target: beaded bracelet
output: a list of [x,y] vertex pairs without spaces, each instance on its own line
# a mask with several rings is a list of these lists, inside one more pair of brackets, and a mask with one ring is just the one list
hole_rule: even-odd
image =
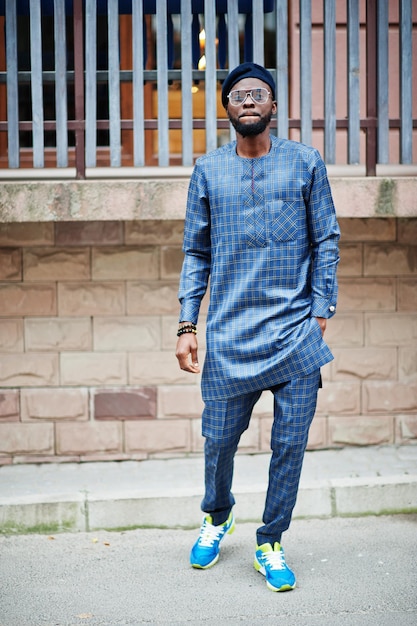
[[179,337],[184,334],[186,333],[190,333],[197,334],[197,329],[195,324],[185,324],[187,325],[180,326],[178,330],[177,335]]

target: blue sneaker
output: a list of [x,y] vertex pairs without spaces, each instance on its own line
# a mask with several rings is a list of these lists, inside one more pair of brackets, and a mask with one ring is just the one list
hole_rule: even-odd
[[287,591],[295,588],[296,584],[296,580],[294,574],[286,564],[285,560],[284,551],[280,543],[276,542],[273,547],[268,543],[257,546],[255,554],[254,568],[265,576],[267,587],[273,591]]
[[231,512],[226,522],[215,527],[212,523],[212,518],[209,514],[204,518],[199,537],[191,550],[190,561],[193,568],[206,569],[214,565],[217,561],[219,557],[220,547],[220,542],[226,534],[231,534],[235,528],[235,523],[233,513]]

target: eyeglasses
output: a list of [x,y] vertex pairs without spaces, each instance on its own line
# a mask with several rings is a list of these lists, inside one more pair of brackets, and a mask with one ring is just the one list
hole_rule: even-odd
[[254,88],[250,90],[240,89],[231,91],[227,96],[231,105],[236,106],[243,104],[246,100],[247,96],[251,97],[252,101],[258,104],[262,104],[266,103],[269,97],[270,93],[267,89],[263,88]]

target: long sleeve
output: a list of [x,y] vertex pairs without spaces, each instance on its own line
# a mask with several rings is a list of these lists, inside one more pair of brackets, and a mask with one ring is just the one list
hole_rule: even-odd
[[333,316],[336,310],[338,289],[336,272],[339,259],[339,253],[338,242],[341,235],[337,221],[325,165],[316,150],[312,154],[312,179],[309,196],[306,203],[307,207],[312,256],[311,286],[312,300],[311,316],[329,318]]
[[184,258],[180,281],[178,297],[181,305],[180,319],[197,323],[201,301],[207,290],[211,259],[210,224],[210,211],[203,176],[197,163],[190,181],[188,193],[183,245]]

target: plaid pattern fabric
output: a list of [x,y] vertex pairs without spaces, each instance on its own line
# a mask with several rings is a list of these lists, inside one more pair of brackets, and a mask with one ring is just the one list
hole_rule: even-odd
[[[271,389],[274,395],[274,419],[271,434],[271,444],[272,454],[270,463],[269,482],[263,517],[264,525],[257,530],[257,544],[280,542],[282,533],[288,529],[296,501],[304,454],[307,443],[309,428],[315,411],[320,378],[320,372],[316,371],[307,376],[295,379]],[[225,401],[207,402],[203,416],[203,433],[206,437],[205,446],[205,495],[201,505],[203,511],[212,515],[214,525],[222,524],[227,518],[235,502],[232,491],[233,461],[241,434],[247,429],[253,407],[262,394],[258,391]]]
[[270,388],[282,382],[311,373],[333,358],[321,335],[321,331],[315,317],[329,318],[335,313],[337,293],[336,269],[338,262],[338,241],[340,235],[324,163],[316,150],[299,143],[271,137],[271,150],[267,155],[254,159],[240,158],[236,153],[236,143],[232,142],[198,159],[189,186],[183,248],[185,255],[180,281],[179,298],[181,305],[180,319],[197,323],[201,301],[210,280],[210,302],[207,323],[207,348],[202,377],[202,393],[205,401],[231,398],[253,391]]

